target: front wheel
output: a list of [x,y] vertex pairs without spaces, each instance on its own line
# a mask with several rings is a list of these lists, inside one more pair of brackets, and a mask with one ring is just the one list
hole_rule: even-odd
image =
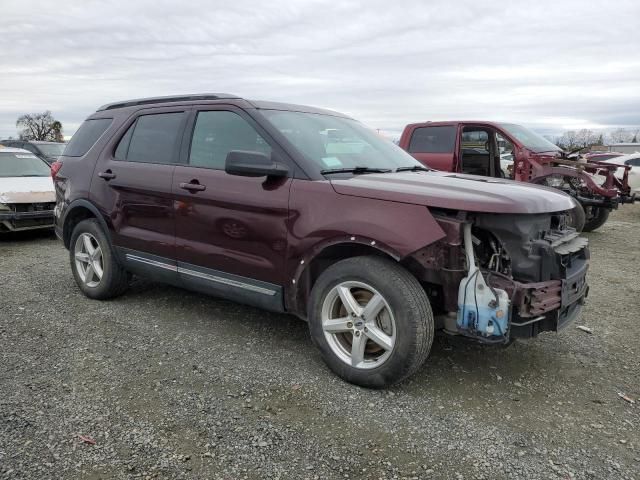
[[309,325],[311,336],[324,360],[334,373],[349,382],[369,388],[382,388],[401,381],[416,372],[428,356],[433,341],[434,331],[433,315],[427,295],[416,278],[398,264],[383,258],[365,256],[342,260],[327,268],[320,276],[312,289],[309,310]]
[[601,207],[587,207],[585,209],[586,219],[583,231],[588,232],[594,231],[603,225],[607,220],[610,212],[608,209]]

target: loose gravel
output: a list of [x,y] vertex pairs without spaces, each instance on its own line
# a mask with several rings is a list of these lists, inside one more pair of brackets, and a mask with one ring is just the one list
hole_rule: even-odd
[[325,367],[310,340],[306,324],[295,319],[137,279],[128,293],[116,300],[101,302],[86,299],[72,282],[66,249],[49,234],[11,235],[0,240],[0,477],[10,479],[203,478],[236,479],[417,479],[514,479],[640,479],[640,234],[640,205],[621,207],[600,231],[589,234],[592,254],[589,302],[578,325],[590,327],[592,334],[572,326],[560,334],[547,334],[503,348],[481,346],[456,339],[438,338],[426,365],[411,380],[386,391],[365,390],[342,382]]

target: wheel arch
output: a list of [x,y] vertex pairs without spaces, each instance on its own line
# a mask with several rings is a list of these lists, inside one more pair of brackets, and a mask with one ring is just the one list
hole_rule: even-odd
[[62,223],[62,240],[65,248],[69,249],[71,237],[74,229],[77,224],[86,219],[95,218],[100,224],[111,246],[112,245],[111,232],[103,216],[95,205],[88,200],[78,199],[69,204],[66,210]]
[[397,263],[400,263],[400,255],[393,249],[372,239],[351,237],[347,239],[334,239],[317,245],[309,255],[299,261],[286,295],[287,309],[293,313],[306,320],[307,316],[307,302],[314,284],[319,276],[330,266],[341,260],[358,256],[375,256],[389,259]]

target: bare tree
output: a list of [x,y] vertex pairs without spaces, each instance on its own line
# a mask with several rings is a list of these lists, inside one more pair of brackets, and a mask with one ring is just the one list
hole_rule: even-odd
[[636,127],[627,129],[623,128],[619,128],[609,133],[608,138],[608,143],[637,143],[639,138],[640,132],[640,128]]
[[601,137],[589,129],[582,129],[580,130],[571,130],[564,132],[562,136],[558,140],[558,145],[567,150],[572,150],[589,147],[597,144],[601,141]]
[[42,113],[26,114],[18,118],[16,122],[16,126],[19,130],[19,136],[21,140],[32,140],[63,142],[63,128],[61,122],[54,119],[50,111],[46,111]]
[[576,130],[570,130],[564,132],[558,139],[557,144],[561,147],[567,150],[572,150],[577,148],[578,142],[578,136]]

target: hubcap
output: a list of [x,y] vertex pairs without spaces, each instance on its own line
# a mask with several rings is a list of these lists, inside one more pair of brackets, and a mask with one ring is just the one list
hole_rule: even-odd
[[98,286],[103,275],[103,260],[101,247],[94,236],[88,233],[83,233],[77,238],[74,249],[75,264],[78,275],[83,283],[89,287],[94,287]]
[[391,356],[396,340],[396,329],[395,320],[391,309],[385,298],[374,288],[362,282],[348,281],[337,285],[326,295],[322,308],[322,327],[327,341],[334,354],[344,362],[353,367],[361,369],[368,369],[380,366]]

